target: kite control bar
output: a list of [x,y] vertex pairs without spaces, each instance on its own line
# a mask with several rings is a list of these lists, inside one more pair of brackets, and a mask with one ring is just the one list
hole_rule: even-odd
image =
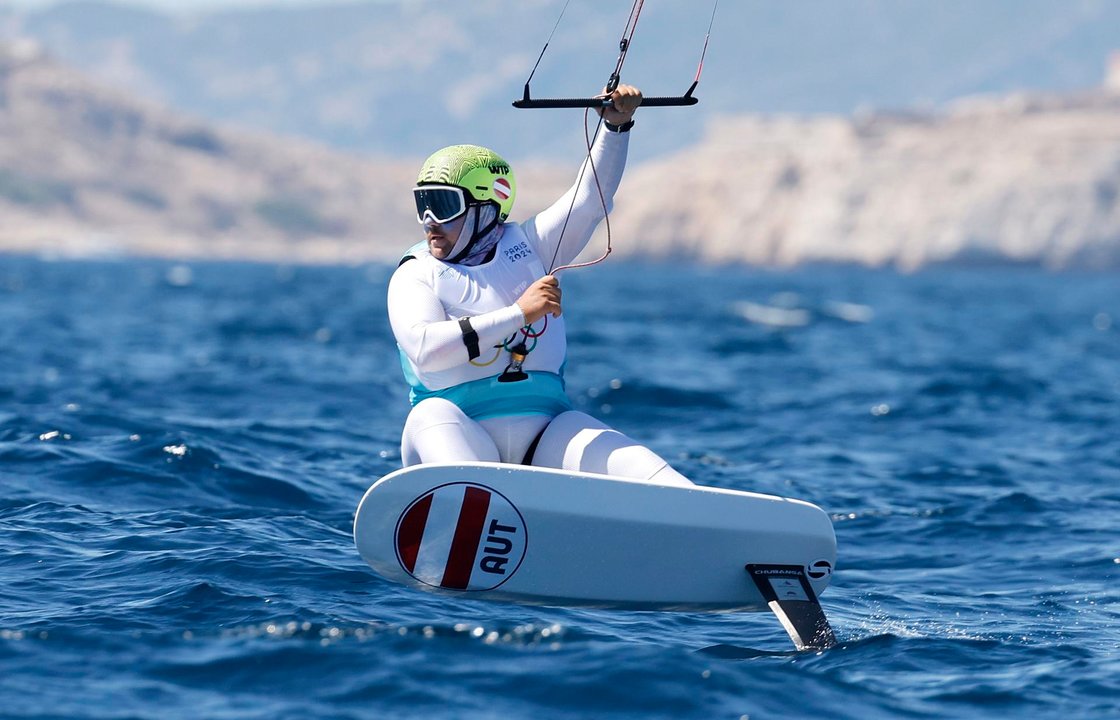
[[[530,92],[528,82],[524,88],[523,98],[512,103],[513,107],[521,109],[566,108],[593,108],[610,107],[612,103],[611,99],[603,97],[581,98],[553,98],[535,99],[530,97]],[[694,81],[687,92],[679,97],[642,97],[641,107],[666,107],[695,105],[699,101],[692,94],[698,84]]]
[[[612,102],[608,97],[600,96],[588,98],[555,98],[533,99],[530,94],[530,83],[567,8],[566,1],[558,19],[526,81],[522,98],[513,102],[513,107],[522,109],[569,108],[602,108],[611,106]],[[718,2],[714,3],[711,18],[694,80],[685,94],[679,97],[643,97],[641,107],[669,107],[690,106],[698,103],[698,99],[693,94],[699,82]],[[644,0],[634,0],[630,17],[619,43],[619,54],[615,68],[608,81],[604,95],[610,95],[618,86],[623,66],[630,47]]]

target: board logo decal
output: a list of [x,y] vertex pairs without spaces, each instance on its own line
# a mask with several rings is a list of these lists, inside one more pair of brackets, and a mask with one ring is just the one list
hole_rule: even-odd
[[832,571],[832,566],[830,562],[822,559],[814,562],[807,566],[806,573],[810,578],[817,579],[823,578],[831,575]]
[[421,583],[440,588],[470,591],[492,590],[508,580],[518,569],[524,556],[527,542],[527,531],[521,514],[507,498],[491,488],[466,482],[439,486],[412,501],[399,518],[394,535],[398,562],[407,573]]

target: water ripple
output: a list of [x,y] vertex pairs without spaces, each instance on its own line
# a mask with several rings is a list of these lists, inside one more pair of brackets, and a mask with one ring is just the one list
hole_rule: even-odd
[[[6,257],[0,279],[0,603],[0,693],[6,717],[413,718],[1007,717],[1096,718],[1120,715],[1120,554],[1114,541],[1120,509],[1120,344],[1113,318],[1120,317],[1113,277],[938,270],[909,276],[841,267],[783,272],[620,264],[565,278],[565,309],[571,329],[566,383],[576,405],[649,444],[698,483],[805,498],[828,511],[840,542],[836,573],[822,600],[842,644],[824,653],[797,653],[769,614],[631,613],[502,605],[424,594],[374,576],[358,557],[349,534],[355,505],[371,481],[397,467],[406,396],[384,315],[388,268],[311,268],[160,262],[56,263]],[[634,562],[657,562],[655,547]]]

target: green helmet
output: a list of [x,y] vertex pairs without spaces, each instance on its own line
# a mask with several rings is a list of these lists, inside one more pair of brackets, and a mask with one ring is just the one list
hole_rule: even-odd
[[417,179],[417,185],[430,184],[454,185],[463,189],[477,202],[492,201],[500,208],[498,222],[504,222],[510,213],[516,194],[516,183],[511,169],[504,159],[489,149],[474,145],[455,145],[438,150],[424,162]]

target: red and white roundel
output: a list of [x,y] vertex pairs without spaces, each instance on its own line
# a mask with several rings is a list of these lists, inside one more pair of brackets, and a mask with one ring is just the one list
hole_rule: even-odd
[[399,518],[395,533],[396,552],[401,567],[416,580],[431,586],[459,590],[482,591],[494,589],[510,578],[519,567],[524,556],[527,540],[525,523],[518,510],[502,495],[493,489],[472,483],[452,483],[435,488],[411,502]]
[[507,200],[512,194],[511,186],[508,180],[503,177],[499,177],[494,182],[492,187],[495,195],[499,200]]

